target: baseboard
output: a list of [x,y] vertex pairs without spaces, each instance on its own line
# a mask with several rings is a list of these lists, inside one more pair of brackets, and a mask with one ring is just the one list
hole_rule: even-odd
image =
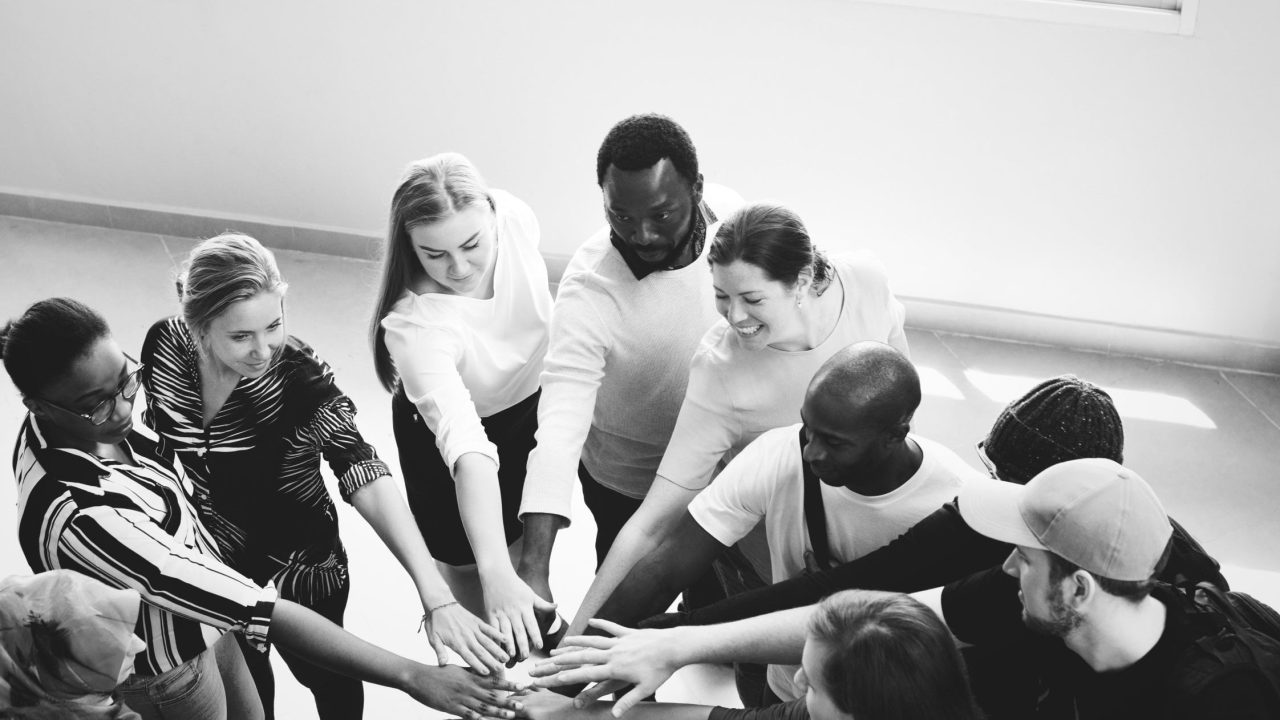
[[[918,297],[900,296],[907,309],[908,326],[918,329],[1176,362],[1193,365],[1280,375],[1280,347],[1246,339],[1071,318]],[[205,238],[230,229],[244,232],[277,249],[296,250],[369,260],[378,257],[382,237],[348,229],[286,224],[265,219],[209,215],[181,209],[102,204],[77,198],[36,195],[0,188],[0,214],[180,237]],[[570,258],[566,254],[545,255],[551,282],[557,284]]]
[[177,208],[166,208],[118,204],[104,204],[71,197],[36,195],[12,192],[9,188],[0,188],[0,214],[45,220],[188,238],[207,238],[229,230],[243,232],[276,249],[294,250],[365,259],[375,259],[383,240],[380,236],[342,228],[287,224],[269,219],[237,217]]

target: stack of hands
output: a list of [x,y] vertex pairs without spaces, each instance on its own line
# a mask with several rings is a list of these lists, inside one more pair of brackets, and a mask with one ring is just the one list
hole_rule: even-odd
[[[446,704],[431,702],[426,703],[456,713],[467,720],[513,720],[518,717],[533,720],[578,720],[621,716],[643,699],[653,694],[680,666],[670,651],[672,645],[664,630],[633,630],[604,620],[591,620],[590,625],[613,636],[571,636],[564,638],[561,647],[551,651],[551,657],[536,663],[529,672],[534,682],[524,685],[504,678],[501,666],[485,676],[459,667],[442,668],[464,683],[450,689],[457,695],[455,702]],[[603,696],[622,691],[630,687],[616,703],[594,705]],[[552,692],[547,688],[574,689],[580,688],[574,697]]]

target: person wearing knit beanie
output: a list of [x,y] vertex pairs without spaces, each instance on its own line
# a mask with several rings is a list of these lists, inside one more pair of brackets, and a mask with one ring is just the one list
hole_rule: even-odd
[[1061,462],[1083,458],[1106,458],[1122,464],[1124,439],[1123,426],[1110,395],[1100,388],[1073,375],[1063,375],[1042,381],[1020,398],[1009,404],[997,418],[985,440],[981,444],[981,449],[998,470],[1000,480],[1024,484],[1041,471]]

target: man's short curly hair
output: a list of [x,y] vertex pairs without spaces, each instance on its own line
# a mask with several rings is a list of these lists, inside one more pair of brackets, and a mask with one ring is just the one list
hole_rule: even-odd
[[631,116],[619,122],[610,130],[599,149],[597,157],[597,183],[602,187],[604,175],[610,164],[626,171],[642,170],[652,167],[662,158],[669,158],[677,172],[691,184],[696,183],[699,175],[698,161],[695,147],[689,135],[678,123],[664,115],[650,113]]

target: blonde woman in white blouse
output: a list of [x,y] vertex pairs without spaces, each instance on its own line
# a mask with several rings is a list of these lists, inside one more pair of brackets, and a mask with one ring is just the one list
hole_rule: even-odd
[[485,619],[497,630],[508,654],[522,658],[542,645],[538,614],[552,622],[554,607],[517,576],[513,559],[519,559],[522,526],[516,515],[522,493],[527,455],[534,445],[540,372],[547,346],[551,304],[546,267],[538,251],[539,227],[530,208],[511,194],[487,187],[475,168],[462,154],[444,153],[413,163],[393,196],[383,276],[371,332],[376,371],[384,387],[394,394],[392,406],[394,428],[410,509],[456,600],[429,609],[425,619],[431,631],[460,607]]

